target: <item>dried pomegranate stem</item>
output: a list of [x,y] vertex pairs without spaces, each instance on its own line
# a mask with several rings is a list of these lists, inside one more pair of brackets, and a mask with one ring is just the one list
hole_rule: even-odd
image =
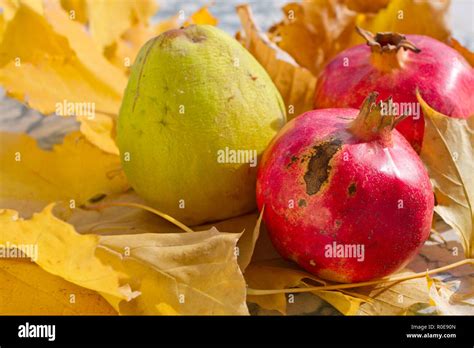
[[107,203],[91,206],[86,207],[87,210],[101,210],[107,208],[120,206],[125,207],[130,207],[142,209],[150,212],[161,217],[171,223],[180,228],[186,232],[194,232],[194,231],[179,221],[169,215],[147,206],[138,203],[128,202],[110,202],[112,203]]
[[[384,115],[382,112],[382,102],[377,104],[376,101],[378,96],[378,92],[372,92],[364,101],[357,117],[351,124],[348,129],[359,138],[366,141],[370,141],[379,138],[383,138],[388,144],[390,141],[390,131],[401,121],[408,116]],[[387,105],[391,105],[392,101],[391,97],[383,102]]]
[[383,71],[389,71],[393,69],[403,68],[407,55],[406,49],[416,53],[422,52],[419,48],[415,46],[412,42],[408,41],[404,35],[398,33],[386,32],[380,32],[374,35],[373,33],[356,26],[356,30],[366,41],[372,52],[371,60],[373,65]]
[[399,33],[385,32],[381,32],[374,34],[368,31],[356,26],[356,31],[367,41],[367,45],[370,46],[373,52],[375,51],[380,53],[392,51],[397,51],[403,48],[406,50],[410,50],[416,53],[420,53],[422,51],[418,48],[403,35]]
[[336,290],[369,286],[384,283],[383,286],[388,286],[392,283],[425,277],[425,276],[442,272],[468,264],[474,265],[474,259],[465,259],[439,268],[438,268],[405,276],[399,276],[387,277],[376,280],[364,282],[347,284],[339,284],[322,286],[299,288],[278,289],[272,290],[255,289],[247,288],[247,295],[267,295],[285,293],[298,293],[327,290]]

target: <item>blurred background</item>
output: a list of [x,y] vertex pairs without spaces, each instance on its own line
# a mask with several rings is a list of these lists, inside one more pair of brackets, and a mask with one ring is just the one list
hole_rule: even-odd
[[[240,4],[245,3],[250,5],[257,23],[266,31],[271,25],[283,19],[281,7],[288,2],[297,2],[299,1],[279,0],[216,0],[212,1],[206,0],[157,0],[160,10],[155,17],[156,22],[162,20],[175,14],[180,10],[184,10],[186,15],[190,14],[197,10],[204,5],[211,5],[209,8],[213,15],[219,19],[218,27],[232,34],[239,30],[240,24],[239,20],[235,13],[235,7]],[[474,0],[451,0],[451,11],[449,20],[453,32],[453,36],[465,46],[474,51]],[[415,1],[430,1],[435,2],[439,0],[412,0]],[[369,2],[373,0],[365,0]]]

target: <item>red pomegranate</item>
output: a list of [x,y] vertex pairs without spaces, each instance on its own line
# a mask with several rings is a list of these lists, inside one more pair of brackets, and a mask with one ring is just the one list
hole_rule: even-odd
[[365,97],[372,91],[378,91],[382,100],[391,96],[400,111],[405,110],[410,116],[398,125],[397,129],[410,143],[418,153],[421,149],[424,131],[424,118],[416,98],[416,91],[418,87],[423,98],[430,106],[446,115],[461,118],[467,118],[474,113],[474,70],[459,53],[450,47],[430,37],[415,35],[404,36],[397,33],[379,33],[374,35],[357,27],[359,33],[367,40],[367,45],[362,44],[343,51],[332,60],[320,74],[316,88],[314,104],[315,108],[344,108],[348,107],[359,108]]
[[365,101],[361,110],[351,109],[323,109],[306,112],[285,125],[264,153],[259,167],[257,179],[257,202],[260,210],[265,206],[263,218],[274,246],[283,257],[294,261],[310,272],[328,280],[343,282],[358,282],[385,276],[402,268],[417,252],[429,236],[434,202],[431,185],[426,171],[419,157],[400,133],[393,128],[401,118],[381,115],[381,104],[374,104],[378,94],[372,93]]

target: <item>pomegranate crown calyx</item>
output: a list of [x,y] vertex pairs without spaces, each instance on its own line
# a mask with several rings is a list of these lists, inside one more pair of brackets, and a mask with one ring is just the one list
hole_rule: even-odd
[[378,92],[372,92],[364,101],[357,117],[351,124],[350,127],[351,132],[360,138],[367,141],[373,140],[379,138],[384,138],[389,139],[392,130],[403,120],[409,116],[407,115],[402,115],[400,116],[387,114],[386,110],[393,102],[391,96],[385,101],[376,102],[378,96]]
[[402,48],[405,50],[410,50],[415,53],[419,53],[422,51],[408,40],[407,40],[405,36],[399,33],[385,32],[381,32],[374,34],[366,30],[356,26],[356,31],[367,41],[367,45],[371,48],[372,52],[384,53],[387,52],[396,52]]

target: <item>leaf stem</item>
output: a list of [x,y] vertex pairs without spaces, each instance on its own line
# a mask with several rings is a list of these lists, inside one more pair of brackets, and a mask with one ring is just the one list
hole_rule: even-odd
[[171,223],[180,228],[184,231],[190,233],[194,232],[193,230],[174,218],[169,215],[152,208],[139,203],[127,202],[111,202],[109,203],[105,203],[97,205],[91,206],[86,207],[86,209],[91,210],[99,210],[107,208],[120,206],[125,207],[130,207],[142,209],[157,215]]
[[353,288],[368,286],[383,283],[392,283],[414,279],[441,272],[461,266],[467,264],[474,264],[474,259],[465,259],[455,263],[427,271],[404,276],[395,276],[387,278],[383,278],[376,280],[364,282],[347,284],[338,284],[321,286],[302,288],[275,289],[273,290],[255,289],[247,288],[247,295],[267,295],[285,293],[297,293],[317,291],[328,290],[335,290]]

